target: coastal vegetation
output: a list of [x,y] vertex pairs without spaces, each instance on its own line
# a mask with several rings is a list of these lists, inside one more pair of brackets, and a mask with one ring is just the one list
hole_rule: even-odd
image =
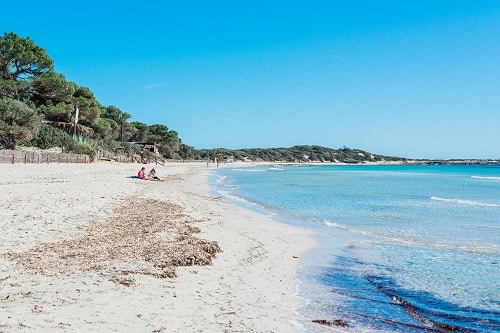
[[58,147],[68,152],[84,153],[92,156],[103,150],[114,151],[117,147],[124,148],[127,153],[139,153],[140,147],[136,142],[154,142],[159,145],[161,154],[166,158],[183,158],[177,153],[191,150],[182,144],[177,132],[161,124],[148,125],[139,121],[127,122],[132,116],[115,106],[104,106],[97,99],[91,89],[67,80],[64,75],[54,70],[54,61],[48,55],[44,49],[37,45],[29,38],[23,38],[12,32],[0,36],[0,147],[14,149],[19,145],[38,147],[43,149]]
[[301,145],[288,148],[257,148],[234,150],[219,148],[220,149],[198,150],[199,157],[204,158],[217,157],[223,160],[232,159],[246,161],[244,160],[261,161],[286,162],[298,163],[301,162],[331,162],[352,163],[402,161],[406,159],[394,157],[378,155],[357,149],[353,149],[346,147],[335,149],[313,145]]
[[162,124],[149,125],[138,121],[129,122],[131,115],[114,105],[104,106],[99,102],[90,88],[68,81],[63,74],[54,71],[54,60],[50,58],[45,49],[35,44],[29,37],[23,38],[12,32],[0,36],[0,148],[14,149],[18,146],[29,146],[43,149],[56,148],[66,151],[94,156],[105,151],[114,152],[119,149],[128,154],[139,154],[141,149],[140,143],[157,143],[160,155],[166,159],[206,159],[222,161],[239,160],[296,162],[309,162],[313,161],[354,163],[402,160],[398,158],[372,154],[361,150],[346,148],[334,149],[318,146],[296,146],[288,148],[259,148],[232,150],[222,148],[212,149],[196,149],[183,143],[177,132]]

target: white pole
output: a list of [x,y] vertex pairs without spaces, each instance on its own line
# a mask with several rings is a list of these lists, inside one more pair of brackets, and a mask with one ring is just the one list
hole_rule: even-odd
[[79,114],[79,109],[77,106],[75,116],[75,122],[74,131],[75,139],[78,140],[77,131],[77,125],[79,118],[78,120]]

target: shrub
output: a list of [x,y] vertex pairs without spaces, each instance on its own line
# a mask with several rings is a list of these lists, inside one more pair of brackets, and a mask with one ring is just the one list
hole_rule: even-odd
[[35,135],[31,141],[27,142],[28,145],[37,147],[43,149],[50,149],[48,148],[67,146],[73,141],[72,137],[64,131],[51,126],[46,124],[42,124],[39,132]]
[[67,151],[72,153],[79,154],[85,154],[90,156],[90,160],[93,162],[98,153],[98,150],[90,145],[85,143],[80,143],[73,141],[67,144]]

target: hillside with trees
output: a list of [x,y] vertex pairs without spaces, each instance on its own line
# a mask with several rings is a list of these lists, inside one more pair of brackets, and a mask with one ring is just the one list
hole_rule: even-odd
[[319,146],[315,146],[302,145],[288,148],[258,148],[234,150],[219,148],[220,149],[198,150],[198,157],[203,159],[216,157],[220,160],[231,158],[235,160],[246,161],[265,161],[294,163],[313,162],[327,162],[350,163],[377,162],[404,161],[404,159],[393,157],[378,155],[357,149],[353,149],[345,147],[339,149],[335,149]]
[[0,147],[14,149],[19,145],[43,148],[61,147],[70,152],[87,154],[93,156],[103,150],[113,151],[118,147],[123,147],[127,153],[137,153],[140,148],[135,142],[155,142],[159,144],[161,154],[166,158],[183,158],[177,153],[190,151],[189,147],[184,147],[176,132],[161,124],[148,125],[140,122],[128,122],[131,116],[115,106],[104,106],[96,98],[91,89],[66,80],[64,75],[54,70],[54,61],[47,54],[45,50],[37,45],[29,38],[23,38],[12,32],[0,36]]
[[67,80],[64,75],[54,70],[54,60],[50,58],[44,49],[37,45],[29,38],[23,38],[12,32],[0,36],[0,148],[14,149],[18,146],[30,146],[45,149],[57,147],[67,152],[86,154],[93,157],[105,151],[113,152],[118,148],[130,154],[140,153],[140,143],[148,142],[158,144],[160,154],[166,159],[225,159],[263,161],[304,162],[314,161],[354,163],[401,160],[397,158],[377,155],[359,150],[347,148],[334,149],[317,146],[296,146],[289,148],[261,148],[234,150],[222,149],[198,150],[182,143],[177,132],[162,124],[148,125],[138,121],[129,122],[131,115],[113,105],[105,106],[98,101],[91,89]]

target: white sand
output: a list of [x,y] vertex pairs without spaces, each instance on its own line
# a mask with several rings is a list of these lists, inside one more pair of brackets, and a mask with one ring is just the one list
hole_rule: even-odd
[[[2,204],[0,214],[0,332],[296,332],[294,308],[302,304],[294,295],[297,282],[293,274],[305,252],[316,245],[310,232],[276,223],[259,214],[243,209],[210,194],[207,182],[206,163],[170,164],[155,167],[163,182],[152,182],[126,178],[137,173],[141,165],[106,162],[89,164],[57,164],[23,165],[0,164],[0,197]],[[38,245],[57,243],[82,238],[88,231],[88,226],[94,223],[104,223],[113,217],[114,210],[132,196],[142,205],[147,205],[151,198],[179,205],[201,231],[196,237],[217,242],[221,249],[211,266],[177,267],[177,278],[159,278],[138,273],[128,275],[135,282],[129,286],[117,283],[114,275],[118,269],[125,266],[131,270],[138,270],[149,263],[139,260],[98,262],[99,269],[36,273],[22,266],[6,254],[26,253]]]

